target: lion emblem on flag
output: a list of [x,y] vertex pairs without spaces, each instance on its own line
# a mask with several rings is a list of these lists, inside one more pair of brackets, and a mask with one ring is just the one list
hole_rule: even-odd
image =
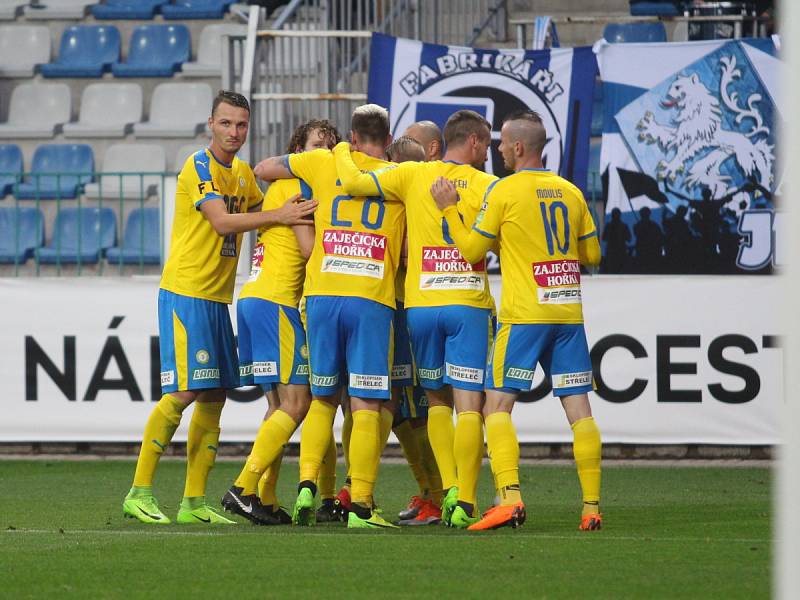
[[[745,207],[749,194],[737,192],[737,185],[743,179],[764,190],[771,190],[775,147],[767,142],[770,134],[758,105],[763,97],[758,93],[749,94],[743,106],[739,102],[739,94],[732,88],[742,75],[734,55],[719,57],[721,73],[719,95],[715,95],[702,81],[696,72],[675,77],[660,103],[661,107],[675,113],[669,124],[659,123],[649,109],[637,123],[638,141],[649,145],[656,144],[664,157],[656,166],[656,178],[673,184],[680,176],[684,189],[700,188],[709,190],[713,199],[734,195],[733,204],[737,213]],[[732,112],[733,122],[741,127],[740,131],[726,129],[722,116],[724,108]],[[732,173],[738,175],[735,182]]]

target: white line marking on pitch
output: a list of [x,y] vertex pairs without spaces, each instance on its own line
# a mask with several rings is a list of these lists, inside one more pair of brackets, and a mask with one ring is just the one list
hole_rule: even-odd
[[[772,543],[771,539],[749,538],[672,537],[645,537],[609,535],[605,533],[577,535],[532,534],[534,539],[578,540],[591,539],[614,541],[661,542],[668,542],[761,543]],[[61,535],[86,534],[144,536],[183,536],[208,537],[238,535],[236,531],[160,531],[152,529],[142,530],[67,530],[60,531],[44,529],[16,529],[2,531],[8,534],[46,534]],[[266,534],[287,536],[298,535],[320,537],[328,537],[332,535],[341,535],[342,533],[333,532],[329,533],[303,531],[283,532],[273,532]],[[456,536],[449,539],[489,539],[489,535]],[[411,537],[430,538],[430,534],[417,534],[404,530],[403,537]]]

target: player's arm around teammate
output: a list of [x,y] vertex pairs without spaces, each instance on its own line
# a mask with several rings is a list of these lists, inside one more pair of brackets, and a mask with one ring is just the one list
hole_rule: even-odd
[[592,387],[591,364],[583,326],[580,286],[580,264],[598,264],[600,255],[595,226],[582,195],[574,186],[544,169],[541,158],[547,134],[536,113],[521,113],[510,116],[502,127],[500,149],[507,167],[516,173],[493,185],[470,232],[454,213],[456,190],[449,182],[438,180],[430,189],[436,203],[443,210],[455,242],[465,256],[478,256],[497,238],[499,242],[503,286],[499,330],[489,359],[485,410],[488,448],[502,502],[469,529],[487,529],[523,523],[525,517],[518,477],[519,447],[510,414],[519,392],[531,389],[535,367],[538,361],[552,381],[554,393],[560,399],[574,434],[574,453],[584,500],[580,529],[599,529],[602,524],[599,510],[601,439],[587,396]]
[[[311,400],[308,384],[308,373],[306,337],[298,307],[302,292],[307,257],[310,253],[307,243],[300,243],[305,233],[313,239],[313,226],[307,223],[302,225],[262,227],[253,253],[250,279],[242,289],[237,306],[241,384],[246,385],[261,385],[267,396],[270,408],[258,431],[250,454],[239,476],[222,499],[222,507],[259,525],[289,524],[291,517],[280,507],[275,491],[284,446],[307,413]],[[329,122],[313,120],[297,128],[289,144],[289,152],[294,153],[334,146],[339,134]],[[270,186],[264,198],[262,210],[268,211],[301,197],[307,202],[311,200],[311,188],[301,180],[280,180]]]

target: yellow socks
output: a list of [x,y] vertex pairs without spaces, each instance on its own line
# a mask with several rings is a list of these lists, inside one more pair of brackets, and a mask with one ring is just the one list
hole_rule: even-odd
[[342,426],[342,446],[344,459],[348,478],[350,475],[350,466],[349,451],[350,439],[353,426],[353,419],[352,412],[348,409],[344,411],[344,418]]
[[368,410],[358,410],[353,413],[353,425],[350,443],[351,479],[351,497],[353,502],[368,506],[372,506],[372,498],[378,463],[378,456],[380,452],[381,418],[378,411]]
[[317,483],[319,495],[323,499],[332,499],[335,495],[337,449],[335,440],[331,436],[331,441],[325,454],[318,477]]
[[428,415],[428,437],[442,481],[442,485],[445,490],[458,485],[458,482],[454,452],[454,442],[455,432],[452,417],[452,408],[445,406],[434,406],[429,408]]
[[419,427],[413,427],[413,431],[422,456],[422,462],[428,482],[430,498],[437,505],[441,504],[443,495],[442,484],[442,479],[439,473],[439,469],[428,438],[428,431],[427,422]]
[[208,476],[215,463],[220,432],[219,423],[224,402],[201,402],[195,401],[188,434],[187,447],[187,473],[184,494],[185,498],[204,497]]
[[242,488],[242,495],[251,495],[256,493],[257,487],[262,474],[281,452],[298,425],[290,415],[279,409],[274,412],[268,419],[262,422],[255,440],[253,447],[244,467],[234,485]]
[[324,401],[313,399],[302,428],[299,465],[299,478],[301,482],[306,481],[315,482],[318,477],[321,464],[331,442],[333,421],[335,416],[336,407]]
[[602,447],[600,432],[592,416],[575,421],[572,426],[574,436],[573,451],[583,496],[583,515],[599,513],[599,508],[601,477],[601,451]]
[[483,421],[480,413],[473,411],[463,411],[458,414],[454,438],[454,453],[458,476],[458,502],[471,505],[474,510],[476,502],[477,487],[484,447],[483,442]]
[[380,459],[385,448],[388,442],[388,439],[392,429],[392,425],[394,418],[393,414],[386,408],[382,406],[380,410],[380,443],[379,450],[376,456],[376,475],[380,464]]
[[282,462],[283,454],[283,448],[279,454],[263,473],[258,483],[258,494],[260,502],[264,506],[272,506],[276,508],[280,505],[276,494],[276,487]]
[[491,413],[486,418],[486,435],[490,459],[496,487],[502,505],[513,505],[522,501],[519,482],[519,446],[515,429],[512,422],[510,413],[504,412]]
[[170,394],[165,394],[153,409],[146,424],[133,482],[134,487],[148,487],[152,486],[153,477],[160,458],[164,450],[171,440],[180,422],[182,413],[185,407],[179,400]]
[[406,420],[393,428],[395,435],[400,442],[401,448],[414,477],[418,484],[421,497],[426,498],[429,493],[430,486],[426,472],[423,464],[422,453],[415,431],[412,427],[410,421]]

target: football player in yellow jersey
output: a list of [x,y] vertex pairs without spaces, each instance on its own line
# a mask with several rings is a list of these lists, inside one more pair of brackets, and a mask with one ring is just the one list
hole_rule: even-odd
[[196,400],[188,433],[186,485],[177,518],[178,523],[234,523],[206,506],[205,490],[209,472],[214,465],[219,435],[219,419],[225,399],[225,389],[239,387],[239,371],[235,344],[227,304],[231,303],[242,232],[272,224],[305,224],[304,216],[313,213],[317,202],[297,203],[294,197],[275,210],[261,211],[261,194],[250,167],[235,156],[247,137],[250,114],[247,99],[235,92],[221,91],[214,100],[208,122],[212,135],[210,147],[189,157],[179,175],[175,201],[175,213],[169,256],[163,271],[159,294],[159,319],[162,397],[151,413],[146,425],[132,487],[123,504],[123,513],[146,523],[169,523],[152,493],[152,482],[159,459],[179,425],[183,411]]
[[[298,308],[305,275],[305,266],[313,245],[313,227],[276,225],[261,228],[253,254],[250,279],[242,288],[237,306],[238,337],[241,385],[260,385],[266,392],[269,409],[256,437],[252,450],[240,475],[222,499],[222,507],[259,525],[289,524],[292,517],[278,505],[275,490],[284,446],[307,413],[311,398],[308,383],[308,355],[305,333]],[[289,143],[288,153],[300,152],[333,147],[341,138],[333,125],[327,121],[311,120],[297,128]],[[300,179],[274,181],[265,195],[262,210],[270,210],[299,195],[311,200],[311,189]]]
[[592,367],[583,324],[580,265],[598,265],[601,257],[595,224],[579,189],[566,180],[543,168],[542,154],[547,134],[539,116],[531,111],[509,115],[502,128],[500,149],[507,167],[515,172],[492,186],[470,232],[461,221],[456,209],[457,188],[442,178],[431,188],[435,201],[444,212],[454,240],[467,260],[478,260],[497,239],[502,267],[502,295],[498,330],[487,369],[485,412],[488,448],[502,503],[488,511],[471,529],[491,529],[506,525],[516,526],[524,521],[525,511],[521,498],[518,473],[519,447],[510,414],[519,392],[531,389],[537,361],[551,379],[554,395],[560,399],[574,435],[574,455],[584,498],[580,530],[600,530],[602,518],[599,510],[601,445],[600,433],[592,415],[587,393],[593,389]]
[[[390,399],[392,321],[395,305],[394,283],[405,226],[405,211],[400,203],[384,203],[380,198],[349,195],[341,187],[332,153],[323,149],[310,152],[267,159],[256,166],[256,175],[266,179],[297,177],[308,182],[322,208],[315,213],[315,245],[307,265],[305,286],[307,326],[313,400],[304,424],[301,437],[299,492],[292,519],[297,524],[312,524],[314,516],[316,484],[321,462],[330,444],[333,421],[340,389],[347,379],[353,422],[349,448],[352,482],[352,503],[347,527],[369,528],[394,527],[375,511],[372,497],[381,446],[381,405]],[[390,165],[382,158],[390,139],[388,113],[377,105],[363,105],[354,110],[351,122],[352,141],[357,151],[352,155],[357,166],[369,171]]]
[[[350,158],[346,144],[338,144],[334,151],[339,176],[348,194],[378,195],[386,200],[403,202],[407,209],[408,257],[405,296],[409,333],[419,381],[429,402],[428,434],[446,493],[442,506],[442,520],[448,524],[465,528],[479,518],[475,507],[478,479],[483,452],[483,421],[481,416],[486,360],[492,327],[491,315],[494,304],[489,291],[485,257],[470,263],[463,258],[451,238],[441,212],[430,199],[430,187],[440,175],[453,181],[459,192],[458,210],[465,223],[471,225],[478,213],[486,190],[496,178],[477,169],[484,164],[491,139],[489,122],[472,110],[459,110],[449,118],[443,131],[447,149],[443,160],[424,163],[405,163],[379,172],[361,173]],[[458,415],[455,430],[452,423],[452,408],[454,404]]]

